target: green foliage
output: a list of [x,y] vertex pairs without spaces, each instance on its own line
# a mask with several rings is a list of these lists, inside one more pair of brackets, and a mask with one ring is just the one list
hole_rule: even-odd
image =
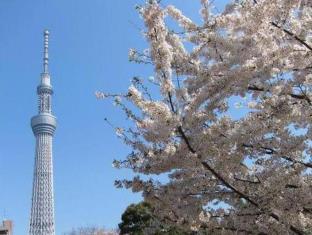
[[120,234],[132,234],[139,235],[143,234],[144,229],[150,226],[153,216],[151,212],[151,208],[149,204],[144,202],[137,204],[131,204],[122,215],[122,223],[119,224],[120,232]]
[[312,228],[309,228],[304,231],[304,235],[311,235],[312,233]]
[[153,213],[153,208],[150,204],[145,202],[142,202],[138,204],[130,204],[122,215],[122,222],[119,224],[120,234],[139,235],[143,235],[147,234],[152,235],[187,235],[192,234],[183,230],[175,226],[170,225],[160,221]]

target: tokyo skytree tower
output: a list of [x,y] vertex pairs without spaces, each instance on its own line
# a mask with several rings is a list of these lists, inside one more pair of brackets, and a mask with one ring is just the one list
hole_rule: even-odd
[[56,128],[56,118],[52,115],[51,104],[51,99],[53,92],[50,80],[50,75],[48,69],[48,49],[49,31],[45,30],[44,33],[44,49],[43,68],[43,72],[41,75],[40,83],[37,88],[38,100],[38,114],[31,119],[31,126],[36,139],[35,159],[33,181],[32,202],[29,235],[55,235],[54,208],[53,183],[52,145],[53,136]]

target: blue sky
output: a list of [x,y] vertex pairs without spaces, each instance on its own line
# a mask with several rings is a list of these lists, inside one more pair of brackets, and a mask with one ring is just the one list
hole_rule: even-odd
[[[142,22],[134,8],[135,5],[144,2],[137,0],[31,0],[27,1],[17,0],[0,0],[0,181],[0,219],[6,217],[15,220],[15,235],[27,235],[30,210],[35,142],[30,126],[30,118],[37,113],[37,104],[36,89],[42,69],[43,29],[47,28],[51,31],[50,44],[50,68],[55,94],[53,98],[53,111],[59,121],[54,143],[54,158],[56,221],[57,234],[61,234],[74,227],[96,225],[115,228],[120,221],[120,215],[129,204],[140,200],[140,195],[125,190],[115,189],[113,180],[131,176],[131,172],[112,168],[113,158],[121,159],[130,151],[116,137],[112,129],[104,121],[104,117],[108,117],[115,124],[123,124],[124,116],[109,102],[96,100],[94,94],[98,89],[115,93],[126,90],[132,77],[138,75],[147,77],[153,74],[151,68],[128,63],[128,48],[144,48],[146,44],[138,28],[142,27]],[[168,0],[162,2],[175,4],[191,17],[198,19],[199,0]],[[218,8],[222,8],[226,0],[218,1]]]

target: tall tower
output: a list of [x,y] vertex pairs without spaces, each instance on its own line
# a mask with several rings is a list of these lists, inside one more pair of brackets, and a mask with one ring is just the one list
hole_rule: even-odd
[[38,100],[38,114],[31,119],[31,126],[36,139],[35,162],[33,180],[32,203],[30,225],[29,235],[55,235],[54,208],[53,183],[52,145],[53,136],[56,128],[56,118],[52,115],[51,104],[51,99],[53,92],[50,82],[50,75],[48,69],[48,49],[49,31],[45,30],[44,33],[44,45],[43,68],[43,72],[41,75],[41,81],[37,88]]

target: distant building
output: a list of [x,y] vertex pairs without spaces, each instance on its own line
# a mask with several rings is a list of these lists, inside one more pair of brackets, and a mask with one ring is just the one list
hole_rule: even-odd
[[2,222],[2,226],[0,223],[0,235],[13,235],[13,222],[9,220],[5,220]]

